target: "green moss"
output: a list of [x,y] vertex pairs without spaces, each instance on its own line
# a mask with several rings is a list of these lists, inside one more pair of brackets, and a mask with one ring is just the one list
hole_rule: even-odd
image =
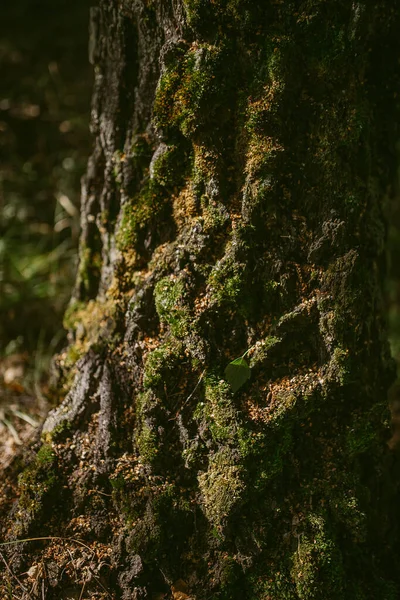
[[242,478],[242,471],[241,466],[234,461],[230,452],[227,448],[223,448],[210,457],[208,470],[198,475],[199,488],[202,494],[204,511],[211,524],[217,527],[222,526],[231,513],[234,508],[240,502],[242,494],[245,488]]
[[239,30],[245,27],[251,22],[252,12],[248,8],[248,3],[241,0],[227,0],[216,2],[211,2],[203,0],[184,0],[188,24],[194,29],[198,29],[202,32],[207,33],[207,38],[213,32],[221,31],[222,28],[230,30],[236,26]]
[[189,134],[198,126],[196,119],[201,101],[212,82],[210,73],[196,65],[196,51],[190,51],[179,61],[175,68],[167,71],[160,80],[154,106],[154,113],[157,126],[161,128],[169,128],[173,125],[181,129],[185,136]]
[[186,335],[192,327],[192,321],[189,309],[185,303],[185,285],[183,280],[172,277],[165,277],[156,284],[154,292],[154,297],[156,309],[161,322],[170,325],[171,333],[178,338]]
[[51,432],[47,432],[44,440],[42,436],[43,441],[47,442],[48,444],[52,442],[57,442],[68,437],[73,431],[73,427],[71,422],[67,420],[62,420]]
[[329,535],[324,518],[320,515],[310,513],[308,517],[307,530],[299,535],[297,549],[293,556],[292,578],[295,582],[297,594],[300,600],[342,600],[344,596],[345,582],[345,575],[342,556],[335,542]]
[[55,460],[56,456],[53,450],[51,445],[44,444],[39,450],[36,457],[36,465],[39,467],[48,468],[54,465]]
[[73,301],[68,306],[64,315],[63,325],[65,329],[70,330],[75,329],[77,324],[79,321],[79,315],[81,311],[85,308],[85,303],[78,301]]
[[256,343],[250,362],[250,367],[253,367],[262,362],[266,360],[271,349],[278,344],[282,342],[282,338],[274,336],[268,336],[263,340]]
[[[233,445],[239,451],[240,459],[246,464],[253,488],[260,491],[264,489],[272,479],[282,472],[288,455],[293,447],[293,419],[288,418],[288,412],[290,415],[297,400],[293,395],[283,398],[281,403],[277,403],[275,414],[263,431],[256,431],[245,423],[235,405],[229,384],[225,381],[213,376],[207,376],[204,380],[204,400],[199,402],[193,415],[194,419],[201,423],[205,423],[215,443]],[[186,454],[193,463],[196,457],[196,448],[189,447]],[[271,340],[271,345],[276,342]]]
[[[201,200],[201,204],[203,212],[204,225],[206,229],[215,233],[224,229],[230,221],[229,214],[226,208],[222,203],[216,202],[209,202],[206,196],[203,196]],[[204,172],[200,175],[206,179],[207,179],[208,173]]]
[[142,234],[151,223],[161,214],[165,205],[166,199],[163,188],[152,180],[148,180],[147,184],[143,186],[139,194],[131,201],[126,203],[122,208],[122,216],[116,239],[118,249],[122,252],[133,249],[137,249]]
[[163,381],[162,370],[168,365],[168,361],[171,357],[171,353],[168,346],[161,346],[147,355],[145,365],[143,379],[143,384],[145,388],[155,387]]
[[193,417],[198,420],[205,420],[215,442],[234,441],[238,428],[237,411],[233,403],[231,390],[229,384],[225,381],[212,376],[209,376],[204,379],[204,400],[198,404]]
[[75,302],[68,307],[63,324],[69,331],[73,339],[63,353],[58,356],[58,363],[62,371],[64,394],[68,393],[76,373],[75,365],[91,348],[101,353],[107,343],[109,348],[114,348],[118,340],[117,335],[119,320],[123,312],[124,298],[119,299],[115,298],[111,294],[104,300],[91,300],[87,303]]
[[68,346],[63,366],[69,371],[85,353],[84,347],[80,344],[73,344],[73,343]]
[[[165,151],[161,152],[152,166],[151,177],[142,182],[140,192],[122,206],[122,215],[116,239],[118,249],[122,252],[138,250],[149,227],[153,227],[161,220],[167,218],[168,208],[171,203],[171,194],[176,193],[179,188],[184,185],[189,171],[191,161],[190,154],[190,146],[186,143],[165,147]],[[149,157],[145,154],[147,160],[147,172],[151,163]],[[137,170],[142,172],[144,167]],[[145,157],[140,157],[141,162]]]
[[175,369],[178,363],[183,360],[183,347],[181,343],[177,341],[174,341],[164,344],[154,350],[147,355],[144,368],[143,383],[144,388],[147,389],[156,387],[161,384],[166,376],[167,378],[168,371]]
[[65,325],[68,325],[69,330],[74,333],[75,343],[69,346],[68,351],[68,359],[72,364],[92,347],[101,345],[104,336],[109,344],[116,328],[118,318],[121,308],[121,304],[117,299],[110,296],[104,300],[90,300],[87,304],[81,303],[74,303],[70,308],[65,321]]
[[[277,204],[273,205],[266,200],[273,197],[273,177],[279,155],[285,150],[282,133],[284,129],[284,124],[281,106],[284,99],[287,65],[290,61],[291,49],[290,45],[282,35],[279,41],[268,42],[262,53],[265,63],[261,66],[262,76],[255,74],[255,81],[253,93],[244,102],[245,121],[244,126],[248,134],[248,139],[245,170],[252,182],[252,197],[247,198],[252,206],[262,205],[264,210],[269,210],[268,205],[277,209]],[[278,131],[282,132],[280,136],[276,135]],[[287,195],[290,199],[290,190]],[[280,185],[283,191],[284,186]]]
[[153,400],[153,393],[149,390],[144,391],[146,392],[142,392],[137,395],[135,401],[135,411],[137,416],[139,417],[147,410],[151,407]]
[[176,60],[174,65],[167,70],[160,80],[154,105],[154,118],[156,126],[161,129],[171,132],[174,128],[181,131],[185,136],[191,136],[203,126],[211,122],[224,103],[228,91],[227,76],[231,67],[228,62],[226,52],[223,48],[208,44],[198,44],[192,46],[186,53],[182,53]]
[[295,586],[290,576],[287,571],[287,565],[284,563],[265,573],[265,567],[264,567],[262,576],[254,575],[249,577],[250,583],[252,590],[251,600],[299,600],[296,591]]
[[187,19],[189,24],[194,25],[196,22],[199,16],[199,8],[201,9],[202,4],[201,0],[184,0],[183,4],[186,10]]
[[352,363],[349,351],[342,348],[338,346],[334,349],[330,363],[329,367],[329,371],[330,379],[336,380],[340,385],[344,385],[351,381],[352,371]]
[[[157,426],[154,422],[154,415],[159,413],[155,410],[160,407],[160,400],[150,388],[136,396],[135,405],[135,411],[137,424],[135,434],[136,445],[140,455],[140,461],[145,464],[153,464],[158,456],[160,446]],[[162,367],[164,374],[165,363]]]
[[176,191],[176,188],[184,185],[186,179],[189,175],[191,164],[191,145],[184,140],[180,140],[179,145],[171,145],[165,148],[156,159],[152,167],[152,179],[160,186],[162,186],[171,192]]
[[52,491],[58,480],[56,465],[56,456],[50,444],[43,444],[38,452],[34,461],[19,477],[18,482],[20,493],[19,503],[21,508],[28,513],[32,517],[42,510],[45,497]]
[[242,265],[228,248],[224,257],[215,265],[210,274],[208,280],[208,288],[212,301],[219,305],[224,304],[229,304],[236,305],[239,309],[240,305],[239,300],[242,294],[244,287],[244,265]]
[[351,485],[353,482],[349,481],[347,476],[342,476],[343,487],[329,496],[329,501],[332,511],[336,513],[337,517],[345,526],[348,536],[351,537],[356,544],[365,543],[367,539],[367,520],[365,512],[360,507],[359,498],[366,494],[359,489],[358,491],[359,497],[355,496],[355,492],[351,493]]
[[151,464],[157,456],[158,452],[157,443],[157,436],[154,429],[150,428],[146,423],[143,423],[139,434],[136,439],[137,446],[142,460],[145,463]]

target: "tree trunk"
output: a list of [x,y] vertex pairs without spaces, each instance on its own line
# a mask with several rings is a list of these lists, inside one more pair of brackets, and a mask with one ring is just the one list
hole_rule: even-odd
[[[399,598],[398,504],[395,451],[388,449],[388,388],[395,377],[383,320],[382,293],[385,232],[382,200],[396,168],[395,151],[400,17],[392,0],[358,3],[336,0],[291,3],[271,0],[104,0],[92,12],[90,54],[96,77],[92,116],[94,148],[83,187],[82,230],[76,290],[65,320],[70,332],[70,347],[58,358],[59,390],[67,396],[47,417],[33,456],[14,466],[4,482],[3,527],[8,543],[4,548],[4,597],[20,597],[23,585],[33,598],[94,598],[149,599],[394,600]],[[8,517],[9,499],[19,497]]]

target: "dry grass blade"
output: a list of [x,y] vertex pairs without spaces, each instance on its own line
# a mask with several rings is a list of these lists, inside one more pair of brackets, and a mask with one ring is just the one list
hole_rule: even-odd
[[14,440],[17,445],[21,445],[23,443],[22,442],[18,434],[18,433],[12,423],[4,416],[0,419],[7,429],[8,429]]
[[0,547],[4,546],[20,544],[22,543],[36,541],[50,541],[48,540],[55,541],[57,540],[62,541],[67,541],[75,543],[85,548],[93,554],[93,550],[91,548],[81,541],[71,537],[49,536],[42,536],[44,537],[24,538],[26,539],[15,540],[7,542],[1,542]]
[[11,407],[10,409],[13,414],[21,419],[25,421],[33,427],[37,427],[40,423],[27,414],[17,409]]

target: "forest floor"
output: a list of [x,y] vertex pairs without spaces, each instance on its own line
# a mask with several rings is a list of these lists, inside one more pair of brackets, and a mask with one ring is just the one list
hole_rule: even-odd
[[49,407],[45,394],[45,387],[36,386],[35,393],[26,386],[24,381],[27,365],[27,354],[15,354],[0,361],[0,472],[4,471],[18,454],[18,450],[33,437],[38,427],[43,421]]

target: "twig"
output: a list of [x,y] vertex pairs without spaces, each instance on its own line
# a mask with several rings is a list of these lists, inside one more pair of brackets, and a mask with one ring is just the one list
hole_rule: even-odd
[[83,583],[79,598],[79,600],[82,600],[83,595],[86,585],[87,580],[85,579]]
[[103,492],[99,490],[91,489],[93,490],[88,490],[88,493],[91,494],[95,493],[108,497],[112,497],[112,494],[108,494]]

